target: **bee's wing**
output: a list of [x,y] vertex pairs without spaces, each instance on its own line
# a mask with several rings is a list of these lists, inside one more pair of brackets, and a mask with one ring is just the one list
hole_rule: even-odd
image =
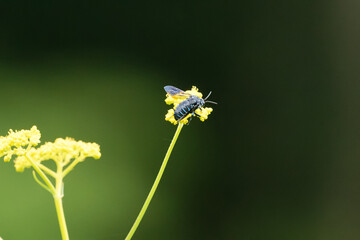
[[177,95],[181,93],[184,93],[184,91],[173,86],[168,85],[164,87],[164,89],[168,94],[173,95]]
[[182,96],[187,97],[191,95],[187,93],[180,89],[173,86],[168,85],[164,87],[164,89],[166,92],[172,96]]

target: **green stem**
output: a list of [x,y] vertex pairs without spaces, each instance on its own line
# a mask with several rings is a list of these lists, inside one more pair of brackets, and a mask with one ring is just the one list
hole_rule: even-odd
[[62,201],[63,193],[63,167],[61,163],[57,163],[56,192],[53,196],[54,197],[55,205],[59,223],[61,233],[62,237],[63,240],[69,240],[69,237],[67,228],[65,218]]
[[159,171],[151,189],[134,223],[125,239],[126,240],[130,240],[134,234],[144,215],[156,190],[158,185],[160,181],[171,153],[179,135],[183,126],[183,124],[179,124],[172,140],[166,154]]
[[54,198],[56,210],[58,217],[59,224],[62,237],[63,240],[69,240],[69,237],[66,225],[64,213],[62,203],[62,197],[54,196]]
[[64,213],[62,203],[62,197],[60,197],[54,196],[55,205],[58,217],[59,224],[62,237],[63,240],[69,240],[69,237],[66,225]]

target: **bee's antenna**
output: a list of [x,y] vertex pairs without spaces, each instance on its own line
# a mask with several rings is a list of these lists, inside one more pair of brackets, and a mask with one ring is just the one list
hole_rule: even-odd
[[216,102],[210,101],[206,101],[210,95],[211,95],[212,91],[210,91],[206,98],[203,100],[206,102],[214,104],[218,104]]
[[206,101],[210,95],[211,95],[212,91],[210,91],[206,98],[204,100]]

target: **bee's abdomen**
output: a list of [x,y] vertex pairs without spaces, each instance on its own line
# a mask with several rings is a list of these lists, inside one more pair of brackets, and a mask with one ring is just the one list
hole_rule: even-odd
[[198,104],[197,101],[193,101],[193,99],[187,99],[185,100],[179,104],[175,110],[174,115],[175,120],[178,120],[183,118],[190,113],[192,113],[198,108]]

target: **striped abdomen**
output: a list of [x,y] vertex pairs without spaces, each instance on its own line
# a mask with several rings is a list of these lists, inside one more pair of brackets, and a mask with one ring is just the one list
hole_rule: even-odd
[[186,117],[189,114],[191,114],[196,111],[195,110],[205,104],[203,99],[193,95],[190,96],[190,97],[179,104],[175,110],[174,115],[175,120],[179,121]]

